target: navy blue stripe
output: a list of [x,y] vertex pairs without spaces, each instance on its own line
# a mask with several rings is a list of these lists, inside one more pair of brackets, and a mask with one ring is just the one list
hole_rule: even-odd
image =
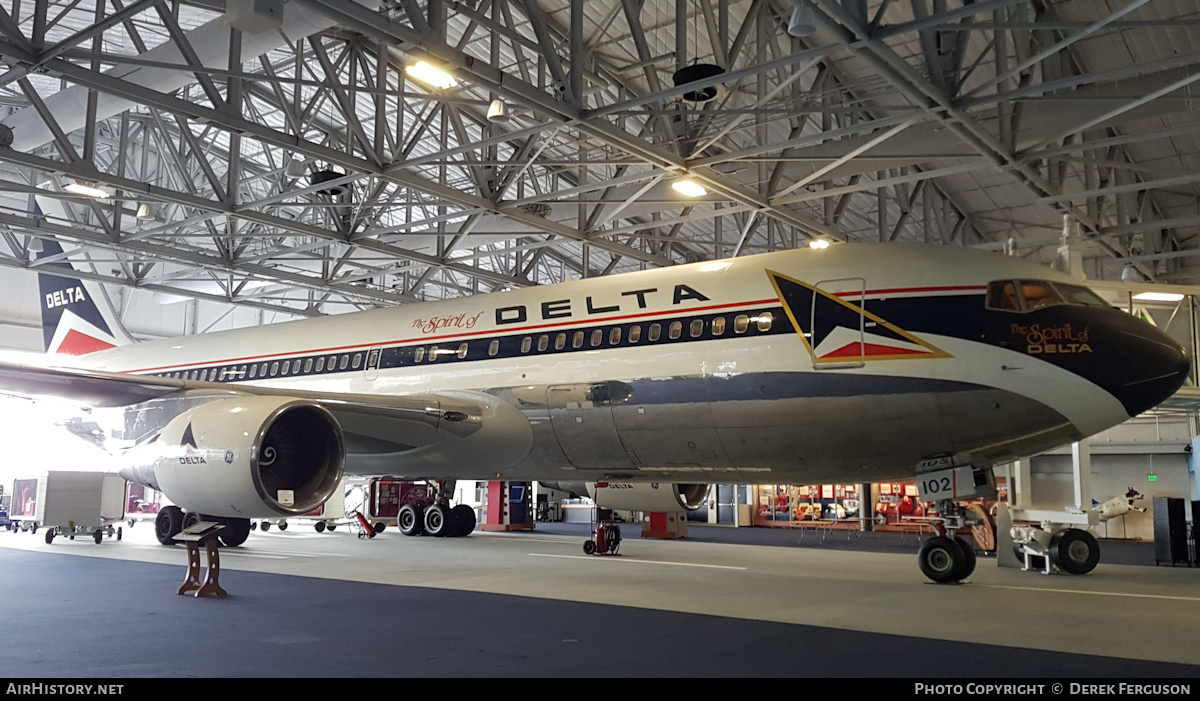
[[937,295],[921,297],[902,297],[865,300],[864,309],[903,330],[919,335],[925,333],[976,341],[983,341],[986,320],[985,297],[982,293],[957,295]]
[[811,372],[774,372],[738,374],[726,376],[672,378],[668,381],[636,380],[628,383],[631,389],[629,404],[686,404],[705,397],[712,402],[749,401],[768,401],[797,398],[852,397],[979,391],[981,384],[925,378],[853,374],[825,371]]

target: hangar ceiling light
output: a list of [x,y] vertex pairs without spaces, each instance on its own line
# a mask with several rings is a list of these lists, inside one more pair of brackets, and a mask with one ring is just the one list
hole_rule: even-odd
[[455,78],[447,72],[432,65],[425,61],[420,61],[407,67],[406,71],[409,75],[430,86],[441,89],[449,89],[459,84]]
[[1146,301],[1152,301],[1175,302],[1182,300],[1184,296],[1183,294],[1175,293],[1151,292],[1142,292],[1133,296],[1133,300]]
[[73,182],[64,186],[63,190],[76,194],[99,199],[106,199],[112,196],[106,190],[80,182]]
[[707,195],[707,190],[697,183],[689,179],[683,179],[675,181],[671,187],[677,192],[688,197],[697,198]]

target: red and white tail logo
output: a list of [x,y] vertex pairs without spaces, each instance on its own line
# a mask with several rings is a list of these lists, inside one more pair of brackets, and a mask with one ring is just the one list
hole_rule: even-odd
[[[38,253],[34,266],[38,272],[44,339],[47,353],[83,355],[133,342],[120,324],[101,286],[93,282],[81,280],[70,275],[74,270],[60,244],[53,240],[42,240],[43,250]],[[61,204],[50,198],[37,197],[39,210],[61,210]]]

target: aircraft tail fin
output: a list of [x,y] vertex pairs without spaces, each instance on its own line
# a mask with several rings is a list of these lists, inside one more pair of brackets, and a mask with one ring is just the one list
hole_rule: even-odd
[[[72,277],[55,275],[54,269],[74,271],[61,246],[56,240],[42,239],[42,250],[35,255],[38,261],[48,261],[37,267],[38,272],[42,322],[45,346],[47,354],[83,355],[134,342],[122,326],[101,284]],[[36,197],[39,214],[54,214],[56,209],[61,210],[62,204],[50,198]]]

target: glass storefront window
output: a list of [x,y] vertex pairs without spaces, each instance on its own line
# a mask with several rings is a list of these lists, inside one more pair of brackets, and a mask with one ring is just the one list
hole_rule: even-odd
[[829,523],[851,521],[856,529],[859,517],[860,505],[857,485],[758,485],[756,489],[754,525],[799,527],[816,522]]

